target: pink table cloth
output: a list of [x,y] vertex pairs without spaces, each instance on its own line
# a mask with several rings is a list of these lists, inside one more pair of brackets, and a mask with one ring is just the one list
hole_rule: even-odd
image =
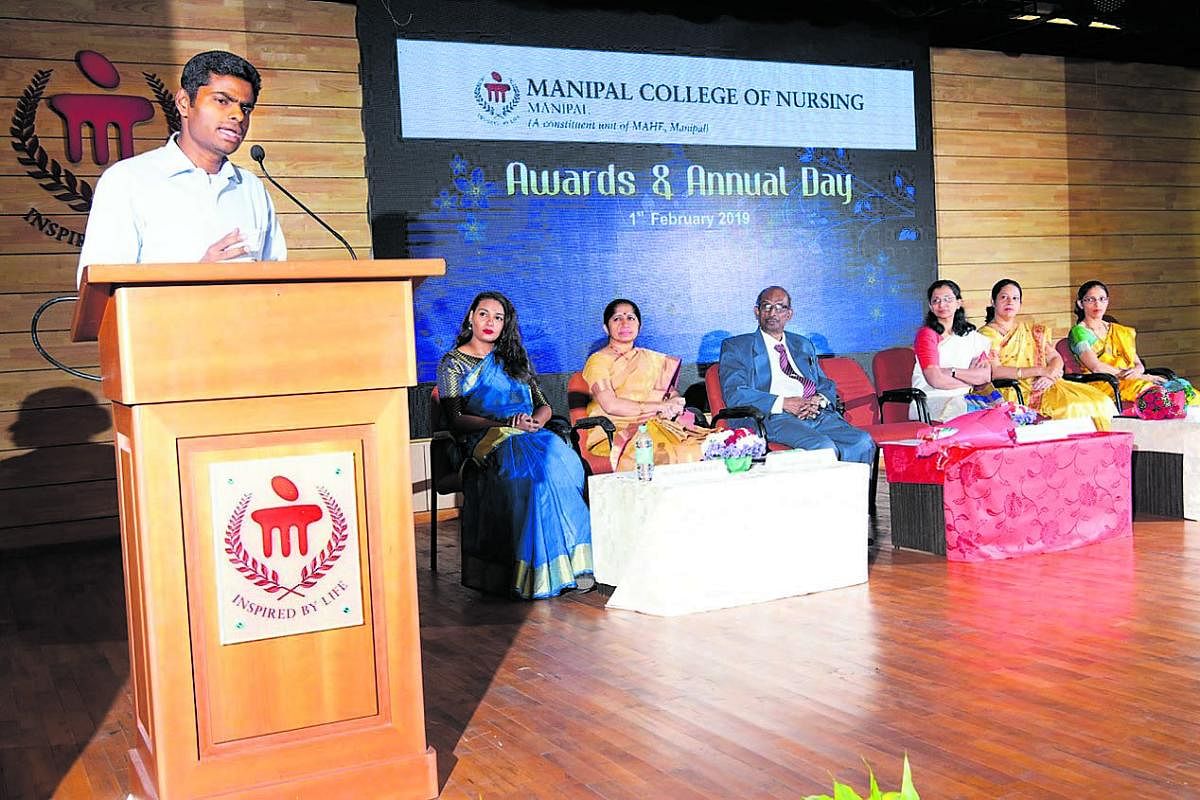
[[1100,432],[1066,439],[1002,447],[952,449],[942,464],[936,455],[919,459],[912,444],[883,443],[888,482],[942,484],[948,560],[980,561],[1067,550],[1100,541],[1132,535],[1132,499],[1131,478],[1132,434]]

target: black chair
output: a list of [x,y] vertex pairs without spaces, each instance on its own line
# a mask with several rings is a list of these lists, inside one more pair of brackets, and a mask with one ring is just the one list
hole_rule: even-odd
[[611,420],[603,416],[587,417],[586,411],[591,401],[591,392],[581,372],[573,372],[569,377],[567,385],[568,409],[572,426],[571,441],[582,461],[587,475],[604,474],[612,471],[610,459],[595,456],[582,446],[580,432],[595,427],[600,427],[605,433],[610,449],[614,444],[615,427]]
[[1023,393],[1018,380],[1010,378],[993,378],[992,383],[997,388],[1010,388],[1014,390],[1017,396],[1017,401],[1019,405],[1025,405]]
[[[431,432],[430,451],[430,568],[432,572],[437,572],[437,500],[439,495],[449,495],[462,492],[464,496],[464,508],[473,501],[472,486],[478,491],[478,481],[473,481],[474,473],[483,468],[475,458],[461,450],[458,442],[449,429],[448,421],[441,407],[439,391],[435,385],[430,392],[430,428]],[[544,427],[559,436],[567,445],[571,447],[573,433],[570,423],[560,415],[554,415]],[[467,550],[460,543],[460,554],[463,564],[463,575],[466,575]]]
[[[569,376],[567,385],[568,409],[570,420],[570,440],[583,463],[586,475],[606,474],[612,472],[612,464],[608,458],[594,455],[583,446],[581,432],[596,427],[602,428],[606,436],[611,450],[613,446],[616,429],[614,423],[606,416],[586,416],[587,410],[592,400],[591,390],[581,372],[574,372]],[[710,426],[703,410],[690,404],[684,407],[693,414],[697,425],[706,428]]]
[[[1125,412],[1120,392],[1119,381],[1116,376],[1104,373],[1083,372],[1077,358],[1071,349],[1067,338],[1061,338],[1056,344],[1055,348],[1064,365],[1064,379],[1069,381],[1085,383],[1100,382],[1107,384],[1114,397],[1115,403],[1119,413]],[[1144,372],[1172,380],[1178,376],[1172,369],[1164,367],[1147,367]]]
[[430,568],[432,572],[437,572],[437,555],[438,495],[451,495],[463,491],[463,470],[477,468],[478,464],[471,458],[463,458],[456,441],[450,431],[444,414],[441,409],[439,392],[436,386],[431,391],[430,414],[431,439],[430,444]]

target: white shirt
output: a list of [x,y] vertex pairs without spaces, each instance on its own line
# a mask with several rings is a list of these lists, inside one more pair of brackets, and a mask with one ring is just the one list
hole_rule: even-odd
[[77,273],[77,283],[81,280],[83,268],[91,264],[167,263],[199,262],[208,247],[237,227],[253,251],[261,239],[261,260],[285,260],[288,252],[273,205],[260,178],[226,160],[215,176],[194,165],[177,144],[177,133],[162,147],[116,163],[107,169],[99,179],[88,220]]
[[770,412],[774,414],[782,413],[784,397],[804,395],[804,387],[802,383],[784,373],[780,365],[776,346],[782,344],[788,360],[796,374],[802,374],[788,348],[785,335],[782,339],[777,340],[759,328],[766,347],[771,370],[771,382],[768,392],[776,396]]

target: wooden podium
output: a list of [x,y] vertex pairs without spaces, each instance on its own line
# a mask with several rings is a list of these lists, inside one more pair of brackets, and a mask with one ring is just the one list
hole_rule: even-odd
[[130,752],[135,798],[433,798],[438,792],[435,754],[425,739],[411,499],[407,387],[416,384],[411,279],[445,273],[442,260],[262,262],[258,263],[92,266],[85,273],[72,330],[74,341],[99,340],[104,393],[113,403],[136,743]]

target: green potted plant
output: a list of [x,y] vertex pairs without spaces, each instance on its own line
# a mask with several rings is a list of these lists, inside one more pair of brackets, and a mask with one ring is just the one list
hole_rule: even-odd
[[802,800],[921,800],[912,782],[910,766],[906,754],[903,763],[902,785],[899,791],[881,792],[869,764],[868,768],[870,784],[869,793],[865,798],[854,791],[853,788],[834,779],[833,795],[810,795]]

